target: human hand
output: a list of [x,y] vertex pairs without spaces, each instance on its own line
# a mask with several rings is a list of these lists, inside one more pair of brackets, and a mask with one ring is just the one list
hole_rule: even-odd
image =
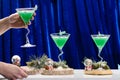
[[10,80],[22,79],[27,77],[27,75],[24,70],[19,67],[15,65],[5,63],[1,62],[2,63],[1,66],[2,64],[1,74],[6,78]]
[[[9,24],[10,28],[25,28],[29,26],[25,25],[23,21],[20,17],[18,13],[13,13],[15,14],[11,14],[9,17]],[[32,20],[34,20],[34,15],[35,17],[36,13],[34,13],[31,19]],[[32,23],[30,22],[27,24],[30,25]]]

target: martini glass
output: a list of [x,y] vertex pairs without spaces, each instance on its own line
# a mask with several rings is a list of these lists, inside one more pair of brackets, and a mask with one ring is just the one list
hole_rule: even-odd
[[[99,34],[91,35],[91,36],[94,42],[98,48],[98,57],[101,59],[100,62],[104,61],[103,60],[103,59],[100,55],[103,48],[107,42],[110,36],[111,35],[100,34],[100,32],[97,33]],[[100,68],[98,69],[103,69],[101,67],[101,63],[100,65]]]
[[[36,4],[34,8],[17,8],[16,10],[19,15],[23,21],[26,26],[27,26],[32,17],[34,13],[37,9],[37,5]],[[26,44],[21,46],[22,48],[31,47],[35,47],[37,45],[30,44],[30,42],[28,36],[30,32],[29,28],[28,27],[26,28],[28,32],[26,34]]]
[[63,52],[63,50],[62,49],[69,38],[70,36],[70,34],[65,32],[66,31],[61,32],[61,31],[58,33],[54,33],[50,34],[50,35],[58,48],[59,48],[60,52],[60,54],[58,56],[59,62],[61,62],[60,56],[62,56]]

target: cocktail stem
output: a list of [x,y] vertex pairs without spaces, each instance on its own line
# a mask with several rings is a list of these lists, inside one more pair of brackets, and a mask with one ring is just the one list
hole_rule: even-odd
[[60,63],[61,61],[60,57],[63,55],[63,50],[62,49],[58,49],[60,50],[60,55],[59,53],[58,57]]
[[103,59],[100,54],[101,54],[102,49],[97,49],[99,50],[98,55],[98,56],[101,60],[102,63]]
[[28,32],[27,31],[26,38],[26,43],[30,43],[29,40],[28,36],[30,32],[29,28],[26,28]]
[[100,62],[99,66],[100,64],[99,69],[102,70],[102,66],[101,66],[103,59],[100,55],[100,54],[102,50],[103,49],[98,49],[99,50],[98,57],[101,59]]

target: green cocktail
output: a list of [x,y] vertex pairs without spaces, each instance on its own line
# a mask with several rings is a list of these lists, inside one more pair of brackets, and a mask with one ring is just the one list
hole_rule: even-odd
[[101,34],[100,33],[96,35],[91,35],[92,38],[98,48],[99,51],[98,56],[101,60],[101,63],[103,59],[100,55],[101,52],[103,48],[108,40],[110,36],[111,35],[107,35]]
[[98,48],[101,49],[104,47],[109,38],[110,37],[102,36],[96,36],[98,37],[93,37],[93,39]]
[[60,57],[63,53],[62,49],[69,38],[70,34],[62,32],[58,32],[60,33],[54,33],[50,34],[53,40],[59,49],[61,53],[58,55],[59,62],[60,61],[61,61]]
[[59,49],[62,49],[69,37],[67,36],[52,36],[52,38]]
[[29,8],[26,10],[25,10],[21,8],[22,9],[18,11],[18,13],[26,25],[28,24],[33,15],[34,11],[34,9]]
[[[23,21],[26,26],[27,26],[33,15],[35,11],[36,9],[37,11],[37,6],[36,4],[34,8],[17,8],[16,10],[19,15]],[[28,32],[26,35],[26,44],[21,46],[22,48],[31,47],[35,47],[37,45],[34,45],[30,44],[29,40],[28,35],[30,32],[29,28],[28,27],[26,28]]]

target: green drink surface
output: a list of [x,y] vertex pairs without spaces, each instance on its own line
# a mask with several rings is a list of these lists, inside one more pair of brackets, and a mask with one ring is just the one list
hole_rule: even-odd
[[69,37],[67,36],[62,37],[60,36],[52,36],[52,38],[59,49],[62,49]]
[[99,49],[102,49],[105,45],[109,38],[110,37],[92,37],[96,45]]
[[26,11],[28,10],[24,11],[18,11],[18,12],[20,16],[26,25],[27,24],[28,24],[30,20],[31,19],[34,12],[34,10],[30,11]]

